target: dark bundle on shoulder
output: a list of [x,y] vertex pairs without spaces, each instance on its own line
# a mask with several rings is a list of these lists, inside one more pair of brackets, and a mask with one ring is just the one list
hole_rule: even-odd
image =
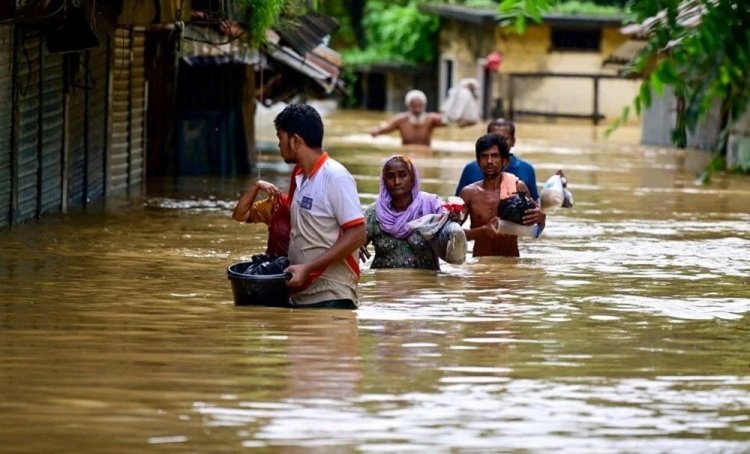
[[534,207],[532,199],[517,193],[509,197],[499,201],[497,211],[497,216],[503,220],[519,224],[523,224],[523,218],[525,211]]
[[251,259],[251,263],[245,271],[244,274],[251,275],[275,275],[282,274],[285,269],[291,265],[287,257],[281,256],[277,256],[266,254],[256,254]]

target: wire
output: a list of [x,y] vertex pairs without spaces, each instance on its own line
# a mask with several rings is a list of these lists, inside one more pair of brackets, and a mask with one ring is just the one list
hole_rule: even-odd
[[[30,17],[36,20],[43,20],[48,19],[55,16],[61,11],[65,10],[65,4],[64,2],[59,8],[45,16],[39,17]],[[27,16],[26,14],[22,14],[19,16],[10,18],[2,20],[0,20],[0,24],[11,24],[15,22],[20,21],[26,18]],[[30,9],[37,5],[30,4],[27,9]]]
[[196,42],[208,44],[216,46],[229,44],[235,41],[241,37],[245,33],[243,29],[243,32],[236,36],[230,37],[227,41],[221,42],[217,42],[206,39],[193,38],[185,36],[183,36],[183,40]]
[[[96,89],[96,81],[93,76],[90,65],[90,53],[85,56],[86,60],[86,64],[84,66],[84,73],[83,77],[84,79],[82,83],[77,83],[74,76],[71,86],[88,91]],[[84,57],[80,56],[80,53],[76,52],[79,56],[79,61],[83,60]],[[78,69],[81,69],[80,63]]]
[[[264,64],[263,59],[263,53],[259,54],[260,76],[260,85],[261,89],[260,98],[260,106],[265,107],[263,100],[264,89],[263,80],[263,68]],[[257,155],[256,163],[257,173],[257,179],[260,180],[261,178],[260,161],[261,163],[262,152],[260,148],[256,146],[257,142],[255,138],[257,131],[255,127],[254,135],[253,140],[256,142],[252,145],[256,149]],[[259,120],[256,124],[262,125],[262,117],[263,113],[261,109],[259,115]],[[256,104],[256,114],[258,111],[257,102]]]
[[[117,55],[118,55],[117,48],[117,43],[115,42],[115,63],[116,67],[119,66],[117,69],[117,74],[114,79],[119,79],[127,64],[125,58],[121,58],[118,66]],[[121,33],[121,39],[122,43],[121,48],[124,49],[126,44],[125,40],[126,38],[125,33]],[[119,29],[128,31],[128,40],[132,31],[126,27],[118,27]],[[128,46],[127,48],[128,52],[133,52],[128,42]],[[114,33],[117,34],[117,29]],[[115,41],[118,39],[115,37]]]

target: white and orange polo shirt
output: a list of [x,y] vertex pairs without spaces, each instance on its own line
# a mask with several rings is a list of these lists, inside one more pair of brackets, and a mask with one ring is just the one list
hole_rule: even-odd
[[[331,248],[344,230],[365,223],[355,181],[343,165],[332,159],[324,152],[318,160],[307,178],[301,171],[295,170],[295,188],[291,204],[291,229],[289,249],[289,259],[291,264],[308,263]],[[359,269],[356,250],[346,260],[329,265],[308,287],[291,297],[295,305],[306,305],[336,299],[350,299],[358,305],[357,286],[359,279]]]

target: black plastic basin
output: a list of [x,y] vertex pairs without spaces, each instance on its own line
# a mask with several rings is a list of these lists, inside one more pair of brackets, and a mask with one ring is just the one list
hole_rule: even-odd
[[231,283],[235,305],[252,305],[282,307],[290,307],[288,289],[285,283],[291,276],[289,273],[272,275],[248,275],[243,273],[253,262],[240,262],[229,266],[227,270],[228,278]]

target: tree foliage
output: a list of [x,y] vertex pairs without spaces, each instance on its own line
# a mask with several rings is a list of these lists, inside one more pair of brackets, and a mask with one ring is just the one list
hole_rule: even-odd
[[350,49],[344,52],[345,61],[350,64],[365,63],[388,62],[410,63],[414,64],[431,62],[436,54],[437,33],[439,25],[437,17],[421,13],[418,9],[419,1],[410,1],[404,5],[386,1],[369,1],[366,6],[363,24],[365,31],[366,47]]
[[307,12],[308,6],[306,0],[226,0],[231,10],[229,17],[236,21],[246,29],[246,39],[249,44],[254,47],[259,45],[265,42],[267,30],[278,23],[281,17],[292,18],[299,16]]
[[[744,0],[697,0],[681,3],[673,0],[667,3],[650,0],[642,0],[634,11],[638,22],[660,14],[662,19],[657,21],[648,37],[648,45],[636,58],[630,70],[647,76],[633,105],[638,115],[643,107],[650,106],[652,94],[662,95],[665,86],[672,87],[677,97],[684,101],[684,107],[678,111],[677,123],[673,135],[673,142],[681,147],[685,145],[688,131],[694,131],[699,122],[703,120],[716,101],[721,105],[721,118],[725,125],[719,147],[723,147],[729,128],[742,114],[750,101],[750,78],[747,73],[750,68],[750,10]],[[621,120],[627,120],[627,111]]]
[[319,11],[324,14],[334,17],[339,23],[340,27],[331,38],[331,47],[340,50],[364,44],[364,37],[361,28],[362,15],[364,8],[365,0],[326,0],[319,3]]
[[550,0],[504,0],[500,2],[499,9],[502,13],[511,17],[517,33],[521,34],[525,32],[528,19],[538,23],[542,21],[542,14],[548,12],[569,15],[591,15],[595,16],[608,15],[622,15],[627,12],[617,0],[610,1],[604,0],[593,1],[585,0],[570,0],[566,1]]
[[[684,106],[678,110],[676,126],[672,138],[677,146],[685,146],[688,131],[694,131],[716,101],[720,104],[723,124],[717,151],[723,149],[729,129],[740,118],[750,101],[750,11],[745,0],[634,0],[629,6],[634,23],[642,23],[648,19],[650,23],[647,35],[647,46],[638,54],[629,69],[632,73],[646,75],[631,107],[625,108],[621,117],[615,122],[614,127],[627,120],[632,113],[640,114],[644,108],[650,106],[653,96],[662,94],[666,86],[671,87]],[[516,28],[520,33],[525,29],[527,16],[539,22],[542,12],[550,10],[554,0],[502,0],[500,11],[514,15]]]

